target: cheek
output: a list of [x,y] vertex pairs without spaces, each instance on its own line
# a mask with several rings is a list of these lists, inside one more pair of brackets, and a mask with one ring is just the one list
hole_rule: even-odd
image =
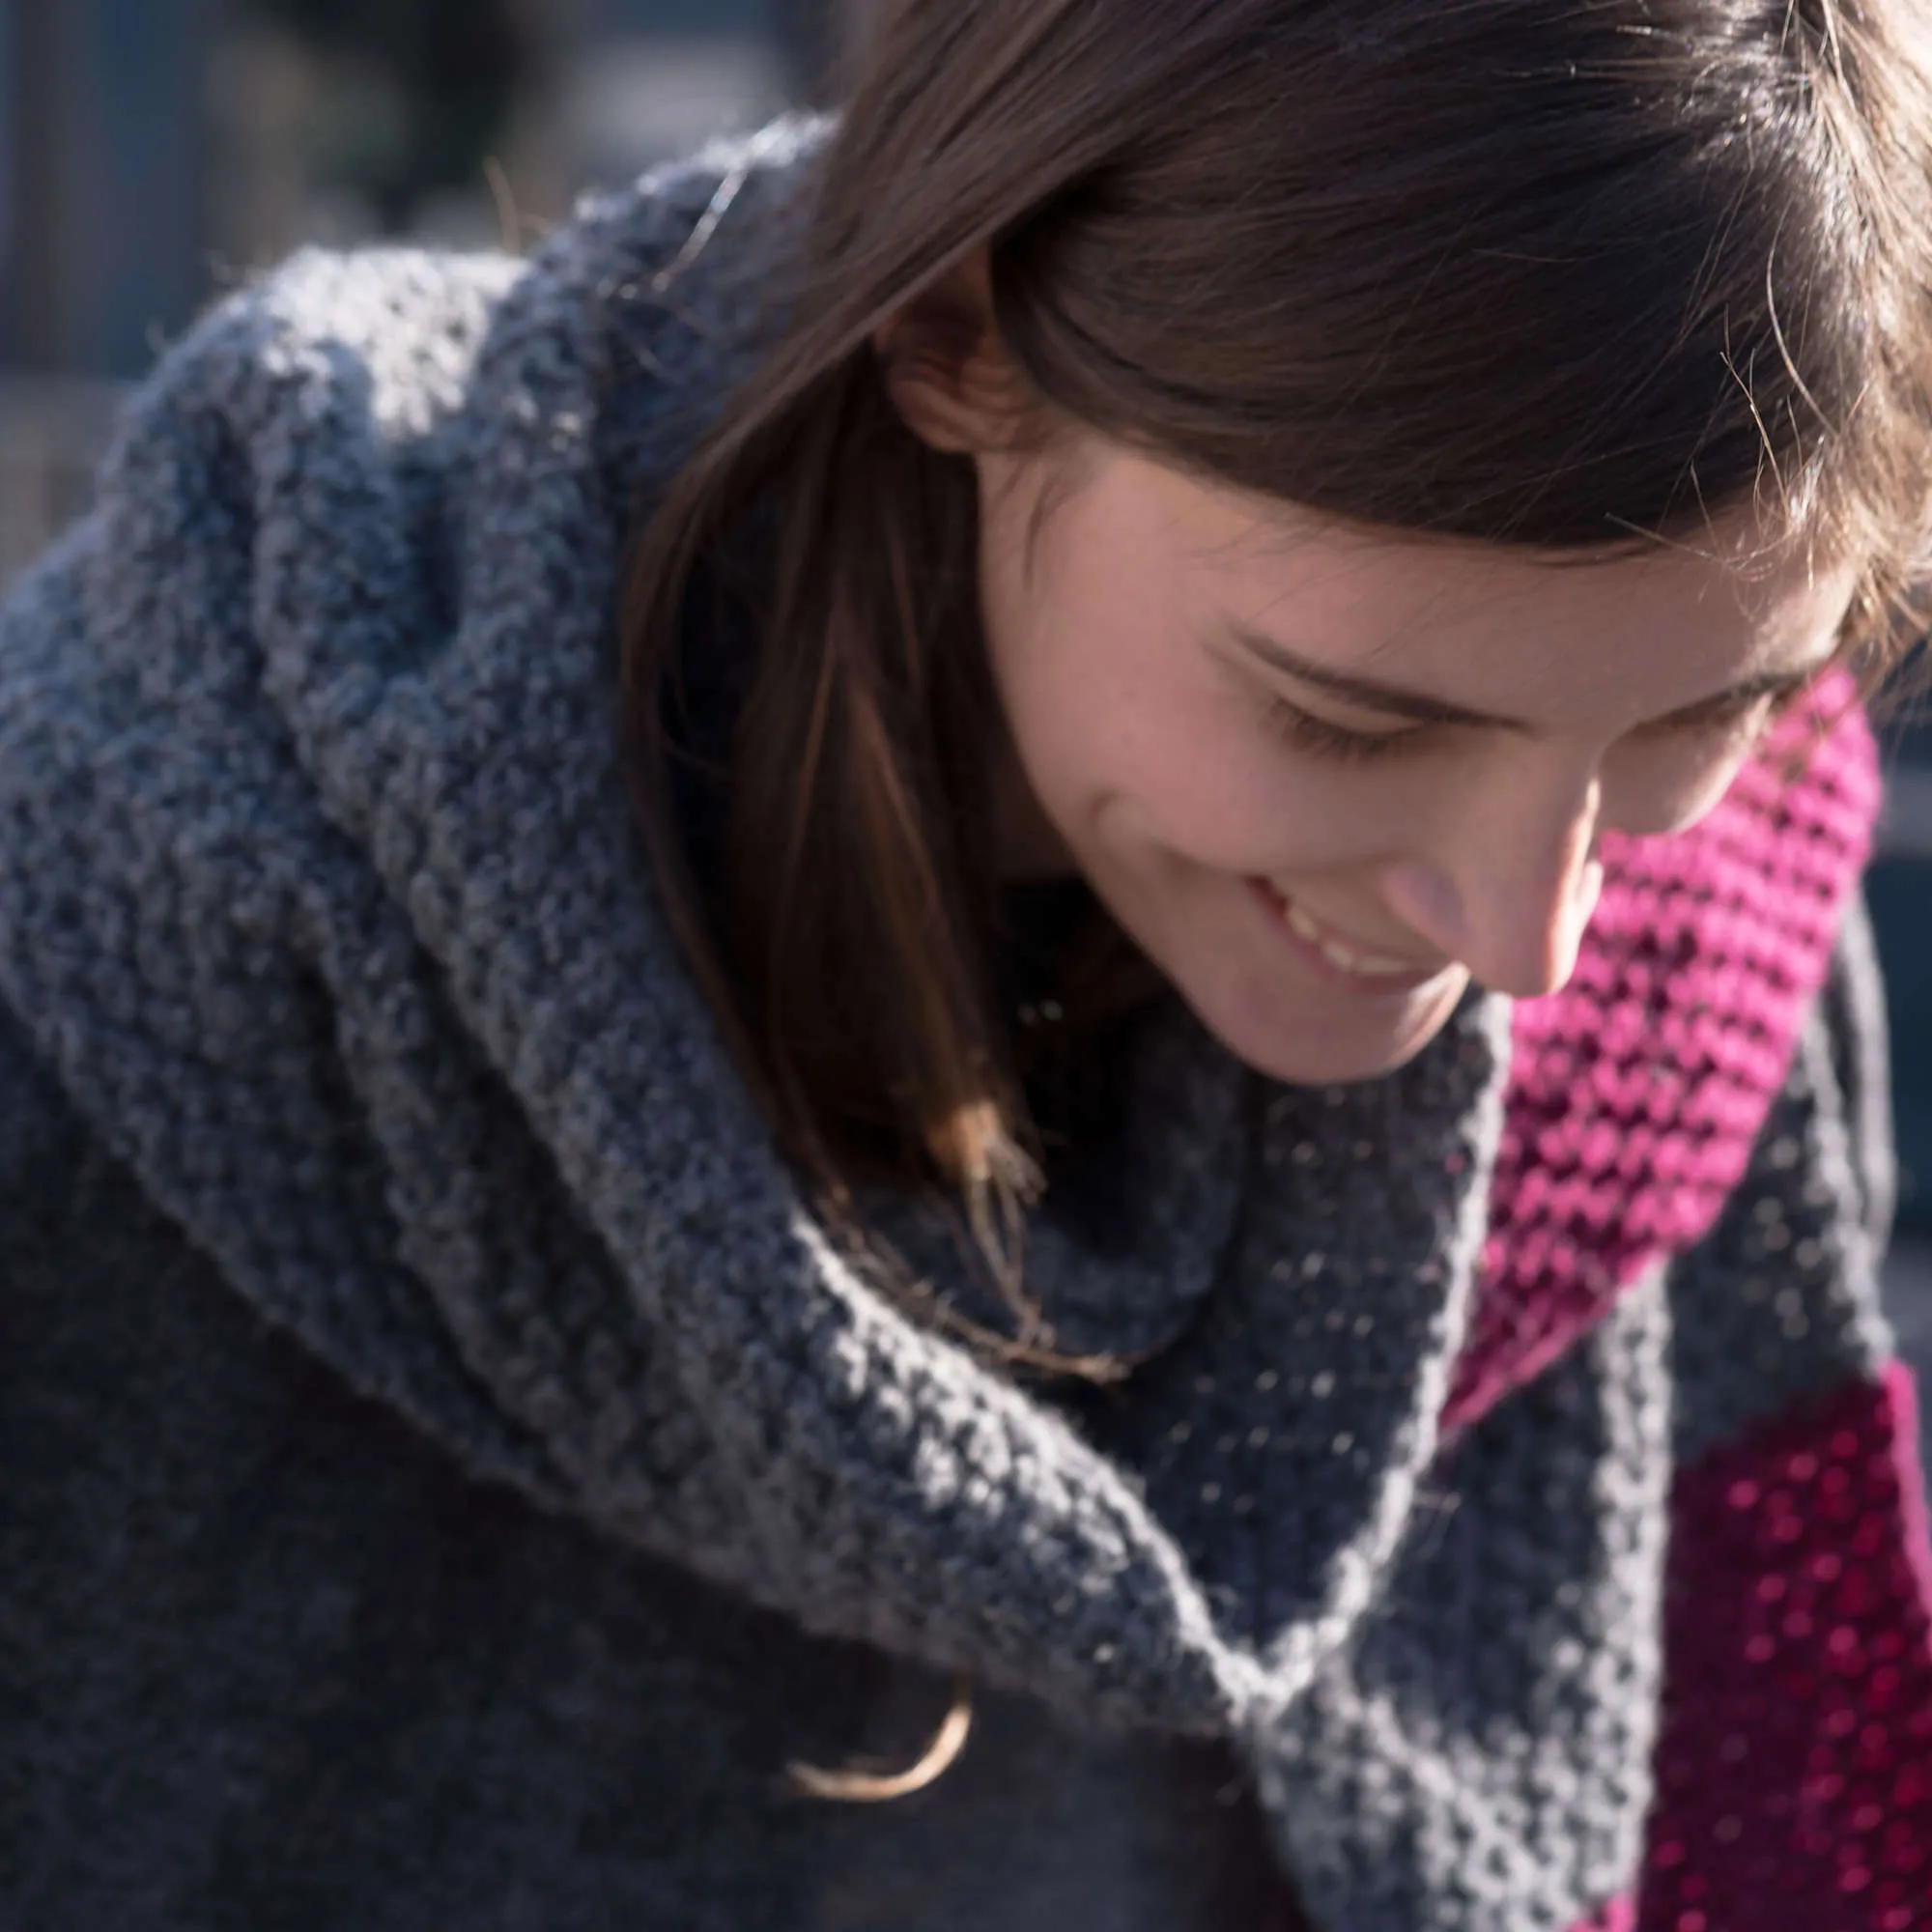
[[1210,674],[1170,590],[1152,571],[1122,555],[1111,572],[1083,567],[1084,558],[1040,573],[1030,590],[1005,578],[986,586],[988,643],[1000,696],[1022,767],[1046,814],[1071,842],[1094,838],[1096,822],[1130,818],[1142,837],[1186,845],[1234,824],[1265,818],[1272,802],[1270,750],[1259,728]]
[[1215,682],[1122,628],[1113,631],[1107,648],[1090,653],[1063,642],[1008,679],[1009,714],[1023,764],[1048,815],[1075,850],[1106,847],[1118,861],[1151,848],[1214,870],[1254,870],[1284,863],[1285,847],[1320,839],[1324,819],[1319,783],[1295,765],[1246,708]]
[[987,500],[981,585],[989,653],[1008,725],[1026,780],[1046,818],[1085,864],[1143,870],[1166,858],[1222,872],[1264,870],[1294,862],[1294,847],[1320,847],[1328,781],[1272,735],[1257,713],[1258,700],[1201,641],[1210,609],[1161,505],[1141,501],[1117,475],[1063,501],[1043,526],[1031,577],[1022,568],[1030,500],[1023,492]]

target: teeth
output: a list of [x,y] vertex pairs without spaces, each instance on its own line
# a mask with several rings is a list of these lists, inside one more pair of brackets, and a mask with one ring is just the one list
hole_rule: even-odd
[[1314,921],[1293,898],[1280,895],[1284,904],[1286,919],[1292,929],[1342,971],[1364,977],[1405,977],[1413,975],[1415,968],[1411,963],[1370,952],[1359,952],[1340,940]]

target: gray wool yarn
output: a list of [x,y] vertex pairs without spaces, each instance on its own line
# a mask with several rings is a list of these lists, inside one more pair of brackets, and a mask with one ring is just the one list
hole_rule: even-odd
[[[1438,1459],[1437,1416],[1473,1292],[1508,1058],[1508,1003],[1479,995],[1398,1075],[1357,1087],[1289,1091],[1244,1071],[1177,1005],[1142,1039],[1121,1212],[1104,1251],[1046,1205],[1028,1239],[1029,1283],[1067,1348],[1153,1353],[1120,1402],[1081,1411],[997,1375],[870,1291],[804,1208],[675,954],[630,823],[615,737],[610,610],[634,487],[667,472],[771,322],[770,287],[824,123],[789,121],[587,205],[526,264],[394,251],[303,256],[214,311],[165,361],[126,418],[94,515],[12,601],[0,638],[0,984],[97,1132],[251,1304],[474,1471],[797,1620],[1044,1699],[1083,1719],[1231,1739],[1247,1757],[1313,1918],[1324,1927],[1568,1928],[1629,1882],[1646,1802],[1670,1406],[1670,1295],[1655,1278],[1548,1376]],[[946,1225],[926,1209],[881,1200],[877,1223],[945,1296],[975,1307]]]

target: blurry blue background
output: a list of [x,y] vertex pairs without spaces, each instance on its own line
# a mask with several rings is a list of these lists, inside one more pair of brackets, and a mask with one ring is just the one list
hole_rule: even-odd
[[1901,1214],[1905,1224],[1932,1237],[1932,729],[1926,699],[1899,699],[1893,715],[1880,719],[1889,775],[1887,818],[1880,831],[1879,855],[1867,877],[1867,893],[1887,964],[1893,1034],[1894,1099],[1901,1156]]
[[81,499],[116,384],[140,376],[211,297],[306,242],[341,244],[405,235],[458,247],[527,243],[586,185],[622,179],[720,130],[753,127],[782,106],[825,101],[837,54],[863,15],[865,0],[0,0],[0,582],[33,555]]
[[1866,888],[1886,970],[1893,1056],[1892,1093],[1900,1159],[1900,1222],[1890,1268],[1890,1311],[1904,1350],[1918,1370],[1921,1401],[1921,1438],[1932,1469],[1932,728],[1926,700],[1901,700],[1894,715],[1881,720],[1888,775],[1886,817]]
[[4,0],[0,24],[0,353],[13,366],[129,377],[145,367],[156,337],[177,330],[213,285],[308,240],[349,242],[378,235],[419,234],[461,244],[495,240],[499,216],[485,166],[497,167],[530,220],[554,219],[583,182],[624,175],[723,125],[753,123],[780,104],[819,94],[840,26],[857,10],[839,0]]
[[[81,502],[118,386],[140,374],[213,295],[300,244],[411,236],[460,247],[527,242],[588,184],[618,180],[720,129],[750,128],[785,103],[824,103],[836,94],[838,57],[860,29],[866,0],[0,0],[0,583],[29,559]],[[1889,812],[1869,887],[1890,985],[1904,1196],[1893,1310],[1911,1353],[1932,1362],[1932,724],[1889,726]]]

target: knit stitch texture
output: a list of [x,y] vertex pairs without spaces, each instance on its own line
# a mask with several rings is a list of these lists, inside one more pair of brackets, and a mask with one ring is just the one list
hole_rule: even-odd
[[[1605,900],[1570,989],[1520,1009],[1478,991],[1413,1063],[1382,1080],[1318,1091],[1275,1086],[1237,1065],[1176,1001],[1146,1022],[1107,1238],[1047,1200],[1028,1239],[1029,1283],[1065,1347],[1151,1353],[1118,1399],[1093,1405],[1005,1379],[880,1298],[845,1264],[803,1206],[676,955],[629,819],[617,747],[611,610],[628,521],[768,336],[824,124],[791,121],[587,205],[531,259],[308,253],[213,313],[141,391],[87,520],[11,600],[0,634],[0,992],[87,1129],[249,1308],[481,1481],[798,1631],[975,1679],[1075,1726],[1220,1743],[1237,1757],[1310,1920],[1330,1932],[1562,1932],[1668,1888],[1645,1873],[1685,1780],[1665,1585],[1698,1547],[1670,1533],[1673,1487],[1689,1481],[1688,1520],[1709,1517],[1708,1460],[1860,1429],[1866,1474],[1898,1441],[1873,1279],[1890,1188],[1872,1094],[1873,990],[1852,896],[1876,801],[1870,739],[1842,687],[1825,687],[1695,833],[1612,846]],[[1909,1509],[1863,1509],[1894,1570],[1861,1641],[1895,1675],[1871,1749],[1904,1763],[1932,1724],[1923,1605],[1911,1586]],[[882,1199],[875,1218],[943,1293],[986,1320],[940,1215]],[[1874,1861],[1834,1926],[1924,1923]],[[1929,1798],[1896,1782],[1866,1837],[1924,1852]],[[1809,1774],[1804,1711],[1762,1772],[1776,1794]],[[1798,1843],[1782,1866],[1727,1881],[1775,1901],[1810,1880]]]

